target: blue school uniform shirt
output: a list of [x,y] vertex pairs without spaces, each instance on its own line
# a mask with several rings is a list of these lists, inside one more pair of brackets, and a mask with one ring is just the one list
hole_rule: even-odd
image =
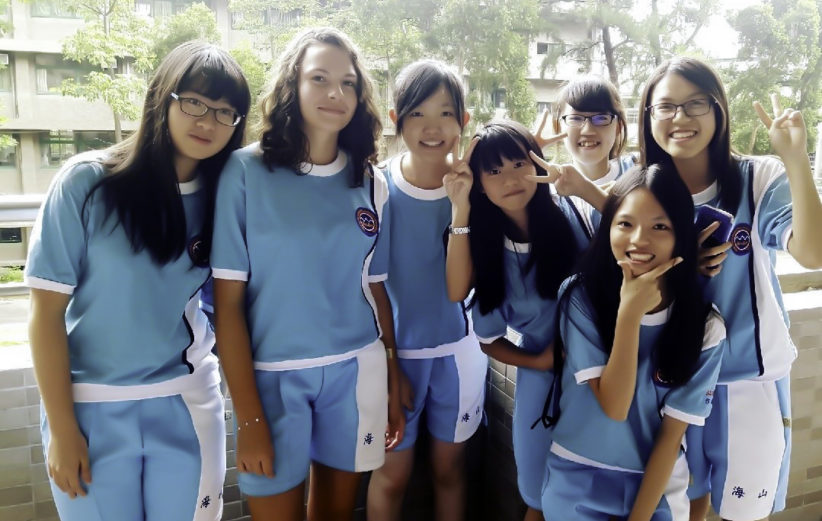
[[[521,336],[519,346],[529,352],[540,353],[553,341],[554,336],[556,299],[542,299],[536,288],[536,268],[524,269],[530,257],[530,243],[516,243],[505,237],[503,252],[503,264],[505,272],[505,287],[506,293],[504,301],[499,307],[484,315],[479,310],[478,303],[472,307],[471,314],[474,330],[480,342],[488,344],[505,335],[508,327]],[[575,225],[570,201],[564,197],[560,198],[554,195],[554,200],[573,229]],[[577,251],[561,253],[576,255]],[[574,229],[574,236],[578,236],[578,228]]]
[[[574,213],[575,232],[581,245],[586,248],[601,223],[601,214],[588,203],[579,197],[573,196],[569,198],[573,204]],[[594,181],[594,184],[601,187],[606,184],[615,181],[636,164],[634,156],[630,154],[626,154],[609,161],[609,172],[604,176]]]
[[186,219],[188,246],[180,257],[164,265],[157,264],[146,250],[135,252],[117,217],[116,210],[106,219],[102,188],[96,191],[80,216],[84,202],[92,187],[104,174],[99,151],[77,156],[68,162],[54,178],[33,230],[25,277],[27,286],[71,295],[66,312],[66,322],[72,383],[130,385],[153,384],[190,374],[207,362],[215,338],[198,306],[199,290],[209,277],[210,269],[203,251],[201,231],[205,209],[205,195],[196,180],[179,185]]
[[652,349],[669,318],[670,308],[643,317],[640,325],[637,379],[634,396],[626,421],[615,421],[604,413],[587,381],[600,377],[609,359],[594,321],[594,311],[582,285],[576,285],[569,290],[570,279],[564,282],[559,294],[570,291],[567,300],[561,295],[559,327],[566,355],[561,384],[560,417],[554,429],[552,452],[570,460],[596,467],[631,472],[643,472],[654,445],[664,414],[690,424],[701,425],[710,413],[713,395],[724,349],[725,331],[722,318],[713,310],[706,320],[702,350],[693,376],[685,385],[673,388],[661,383],[656,376],[652,356]]
[[[401,169],[402,156],[397,156],[388,162],[385,172],[390,197],[390,243],[382,237],[378,240],[377,250],[372,267],[380,272],[387,273],[385,284],[392,304],[396,343],[400,350],[429,348],[458,341],[470,333],[470,325],[462,302],[453,302],[448,298],[445,273],[446,252],[451,214],[451,205],[444,187],[433,189],[422,189],[414,186],[404,179]],[[387,260],[388,266],[377,266]],[[387,256],[380,250],[388,248]]]
[[[728,350],[724,358],[719,380],[723,383],[747,379],[775,380],[788,374],[797,352],[789,334],[789,319],[783,305],[781,291],[774,268],[776,250],[786,250],[792,227],[792,206],[789,186],[783,163],[773,157],[745,157],[738,163],[742,186],[742,196],[738,209],[723,208],[735,216],[731,236],[732,246],[719,274],[705,280],[705,294],[707,299],[714,302],[722,314],[728,331]],[[715,182],[711,187],[693,196],[695,206],[707,204],[718,208],[719,192]]]
[[386,275],[369,269],[387,201],[387,189],[382,174],[374,169],[374,177],[365,176],[363,187],[349,187],[349,165],[347,154],[341,149],[335,161],[328,165],[302,165],[300,176],[289,168],[278,167],[271,171],[263,164],[259,144],[255,143],[232,153],[221,176],[217,193],[212,258],[214,278],[246,281],[247,317],[254,362],[277,363],[298,360],[318,360],[306,366],[325,365],[323,357],[347,355],[375,343],[379,335],[373,299],[368,287],[370,273],[376,281]]

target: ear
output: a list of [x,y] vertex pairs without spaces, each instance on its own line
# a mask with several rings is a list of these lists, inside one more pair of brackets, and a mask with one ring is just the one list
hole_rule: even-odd
[[396,125],[398,120],[396,111],[394,109],[390,109],[389,112],[389,117],[394,124]]
[[463,115],[462,127],[465,127],[469,121],[470,119],[470,115],[468,111],[465,111]]

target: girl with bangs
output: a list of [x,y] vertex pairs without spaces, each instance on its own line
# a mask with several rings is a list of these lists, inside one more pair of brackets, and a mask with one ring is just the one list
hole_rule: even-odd
[[179,520],[217,520],[221,518],[225,459],[224,406],[216,357],[210,353],[215,339],[198,305],[199,291],[210,275],[209,252],[217,178],[230,153],[241,144],[251,94],[239,66],[227,52],[208,44],[193,42],[181,45],[166,56],[149,84],[139,129],[126,140],[106,150],[81,154],[70,160],[54,178],[33,232],[25,277],[31,292],[30,342],[42,403],[42,439],[54,499],[61,520],[100,521],[112,519]]
[[[572,159],[572,167],[600,187],[614,181],[635,164],[634,157],[624,152],[627,141],[627,124],[623,103],[615,86],[605,78],[589,76],[571,81],[562,88],[555,103],[552,118],[553,131],[558,135],[565,134],[564,145]],[[574,201],[580,209],[579,216],[591,238],[598,226],[600,215],[594,208],[574,196]],[[548,116],[546,111],[536,136],[541,136]],[[557,187],[562,195],[566,195],[560,182]],[[544,139],[540,146],[545,146]]]
[[581,260],[579,273],[565,282],[559,292],[558,335],[555,345],[556,386],[546,406],[546,422],[554,426],[542,499],[546,520],[569,521],[608,521],[612,519],[686,521],[689,515],[687,466],[681,447],[687,425],[701,425],[708,414],[724,348],[725,330],[719,314],[704,300],[697,278],[696,235],[689,193],[672,168],[655,165],[648,168],[634,167],[616,182],[604,206],[601,226]]
[[[389,220],[391,241],[379,241],[378,249],[388,248],[388,255],[377,255],[388,261],[386,288],[391,299],[399,365],[409,382],[410,394],[406,401],[406,427],[402,442],[386,455],[385,465],[371,474],[368,495],[368,517],[380,521],[399,520],[405,491],[412,471],[416,441],[421,428],[426,428],[431,435],[431,463],[434,493],[434,518],[443,521],[460,521],[465,517],[465,443],[476,431],[482,419],[487,358],[480,350],[461,298],[450,300],[446,280],[447,255],[457,241],[466,244],[468,189],[448,184],[450,167],[446,155],[457,148],[463,128],[470,118],[465,108],[462,81],[443,62],[422,59],[405,67],[397,77],[394,92],[394,107],[389,114],[408,151],[386,161],[385,174],[390,195]],[[425,427],[419,425],[425,417]]]
[[[805,268],[822,267],[822,236],[815,229],[822,220],[822,204],[814,186],[807,151],[807,133],[801,113],[790,109],[782,110],[775,94],[772,98],[773,118],[756,102],[753,107],[768,130],[771,146],[778,157],[748,157],[731,154],[727,95],[718,75],[708,64],[693,58],[678,57],[661,64],[652,74],[643,92],[639,134],[642,163],[670,163],[690,190],[694,206],[709,206],[723,210],[733,217],[728,243],[700,249],[700,265],[707,298],[717,304],[727,323],[729,348],[722,363],[713,411],[703,427],[688,429],[688,459],[694,482],[689,492],[695,499],[691,519],[705,519],[709,500],[720,517],[733,521],[756,521],[784,508],[790,455],[790,370],[797,353],[789,334],[788,314],[784,308],[774,266],[776,250],[788,251]],[[720,224],[714,222],[699,238],[701,244]]]
[[[457,170],[472,173],[473,181],[470,191],[470,255],[473,260],[475,293],[472,304],[472,316],[475,332],[485,353],[498,361],[518,367],[512,429],[519,492],[528,507],[525,520],[542,520],[540,494],[551,431],[539,426],[534,428],[534,420],[541,416],[546,397],[553,382],[553,349],[556,297],[561,282],[571,274],[579,247],[572,226],[573,212],[567,199],[553,196],[545,184],[535,182],[534,178],[544,178],[547,173],[541,163],[531,159],[542,157],[540,147],[527,129],[515,122],[503,121],[488,124],[477,132],[473,150],[466,165],[458,165]],[[521,337],[517,345],[505,335],[509,327]]]
[[233,401],[236,419],[238,480],[255,520],[305,520],[305,482],[310,472],[307,515],[308,520],[344,520],[352,518],[361,473],[381,467],[386,451],[401,441],[404,419],[398,401],[398,374],[390,306],[374,254],[377,240],[386,241],[387,186],[383,174],[371,166],[381,129],[371,81],[353,44],[343,33],[331,28],[314,28],[297,34],[280,57],[273,86],[262,102],[264,125],[259,141],[233,153],[220,180],[216,208],[213,257],[216,324],[221,360]]

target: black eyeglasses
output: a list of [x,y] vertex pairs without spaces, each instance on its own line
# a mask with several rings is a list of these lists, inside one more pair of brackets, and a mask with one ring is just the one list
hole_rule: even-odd
[[584,126],[586,120],[591,120],[592,125],[600,127],[610,125],[616,116],[613,114],[595,114],[591,116],[586,116],[578,114],[569,114],[561,116],[561,120],[569,127],[580,127]]
[[182,112],[190,116],[199,117],[205,116],[210,110],[214,112],[215,119],[218,123],[226,126],[235,127],[241,122],[244,116],[231,109],[211,107],[198,99],[189,97],[181,97],[175,93],[171,93],[171,97],[180,103],[179,105]]
[[705,115],[711,110],[712,106],[716,101],[712,98],[697,98],[681,104],[667,103],[660,103],[646,107],[650,114],[655,120],[662,121],[671,119],[675,117],[678,110],[681,107],[686,115],[690,117],[695,117]]

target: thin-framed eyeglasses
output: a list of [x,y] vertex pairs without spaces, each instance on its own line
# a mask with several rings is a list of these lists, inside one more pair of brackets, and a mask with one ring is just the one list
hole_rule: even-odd
[[601,114],[595,114],[590,116],[586,116],[579,114],[568,114],[561,116],[561,120],[569,127],[580,127],[584,126],[586,120],[590,120],[592,125],[599,127],[609,126],[616,117],[616,115],[603,113]]
[[669,120],[675,117],[678,110],[682,108],[685,114],[689,117],[696,117],[704,115],[708,113],[716,101],[712,98],[696,98],[681,104],[667,103],[660,103],[646,107],[650,112],[651,117],[659,121]]
[[171,97],[178,102],[182,112],[193,117],[203,117],[210,111],[214,111],[215,119],[219,124],[227,126],[234,127],[238,125],[245,116],[236,112],[232,109],[211,107],[198,99],[189,97],[181,97],[175,93],[171,93]]

